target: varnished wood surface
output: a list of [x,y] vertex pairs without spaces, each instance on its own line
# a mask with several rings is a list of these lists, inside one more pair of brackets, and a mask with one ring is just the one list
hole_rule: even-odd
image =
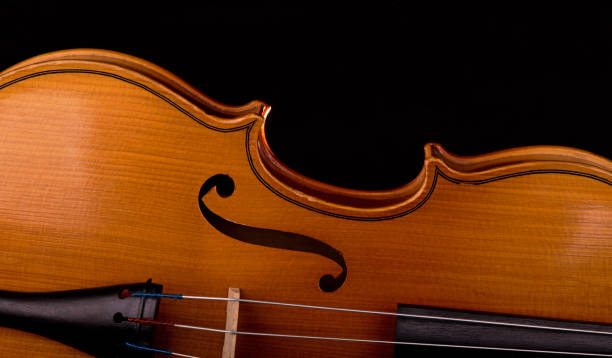
[[[610,274],[612,270],[612,161],[580,150],[558,147],[526,147],[473,157],[455,157],[436,144],[428,144],[422,172],[412,182],[394,190],[370,192],[342,189],[304,178],[279,162],[266,144],[264,128],[266,106],[259,102],[233,109],[209,100],[171,75],[145,62],[115,53],[83,50],[46,55],[15,66],[0,75],[0,288],[10,290],[57,290],[142,281],[150,277],[165,286],[165,291],[226,297],[228,287],[239,287],[243,298],[392,311],[401,303],[565,319],[612,323]],[[342,253],[349,269],[346,283],[336,292],[324,293],[316,286],[321,275],[341,272],[336,263],[317,255],[246,244],[223,235],[208,224],[198,208],[198,191],[204,181],[215,174],[228,174],[236,183],[235,193],[224,199],[212,191],[203,198],[209,208],[224,218],[246,225],[302,234],[327,243]],[[239,328],[252,331],[378,339],[393,339],[393,318],[241,304]],[[237,341],[237,357],[358,357],[391,356],[390,346],[240,336]],[[83,354],[54,342],[17,331],[0,328],[0,356],[78,357]],[[156,345],[182,353],[211,357],[221,356],[224,335],[165,328],[157,331]],[[225,304],[163,301],[160,311],[160,319],[217,328],[225,327]]]

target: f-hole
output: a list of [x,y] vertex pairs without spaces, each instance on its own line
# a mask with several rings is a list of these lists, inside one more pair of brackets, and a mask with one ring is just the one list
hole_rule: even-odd
[[304,235],[270,229],[252,227],[236,223],[223,218],[211,211],[204,203],[204,197],[214,187],[219,196],[225,198],[233,194],[235,187],[234,181],[227,175],[217,174],[206,180],[199,190],[198,203],[202,214],[209,224],[222,233],[230,237],[243,242],[255,245],[316,254],[327,258],[335,262],[341,267],[342,271],[337,277],[327,273],[319,279],[319,287],[326,292],[332,292],[338,290],[345,282],[347,275],[347,266],[343,256],[337,249],[319,240]]

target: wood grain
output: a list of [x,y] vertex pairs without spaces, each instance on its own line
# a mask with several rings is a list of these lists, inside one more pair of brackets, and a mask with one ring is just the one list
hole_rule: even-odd
[[[243,298],[390,311],[400,303],[555,318],[612,323],[612,222],[612,161],[577,149],[545,146],[513,149],[474,157],[456,157],[437,144],[427,144],[423,170],[412,182],[393,190],[370,192],[342,189],[308,179],[283,165],[266,145],[264,127],[267,106],[258,101],[233,109],[208,99],[176,77],[144,61],[106,51],[80,50],[45,55],[15,66],[0,75],[0,288],[8,290],[58,290],[143,281],[150,277],[165,286],[165,292],[225,297],[228,287],[239,287]],[[198,209],[198,191],[203,182],[215,174],[228,174],[237,185],[233,194],[224,199],[211,190],[202,200],[222,218],[245,225],[302,234],[328,244],[342,252],[348,267],[347,281],[336,292],[322,292],[317,285],[320,276],[341,272],[336,263],[317,255],[246,244],[221,234],[208,224]],[[394,338],[393,318],[242,304],[238,329],[280,333],[381,339]],[[239,336],[237,343],[237,357],[391,357],[392,347],[387,346]],[[61,344],[20,332],[0,328],[0,356],[78,357],[82,354]],[[177,329],[159,329],[156,346],[203,357],[220,357],[224,338],[222,334],[185,332]],[[225,327],[225,304],[162,301],[159,319],[216,328]]]

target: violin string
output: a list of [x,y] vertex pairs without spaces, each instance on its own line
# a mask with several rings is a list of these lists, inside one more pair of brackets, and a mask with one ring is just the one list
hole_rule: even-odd
[[184,354],[174,352],[167,350],[165,350],[154,348],[138,345],[132,343],[126,342],[125,345],[133,349],[151,352],[179,357],[188,358],[199,358],[201,357]]
[[395,345],[420,346],[442,348],[454,348],[502,351],[506,351],[528,353],[539,353],[580,356],[607,357],[612,357],[612,354],[575,352],[562,351],[540,350],[517,348],[495,347],[480,346],[447,344],[412,342],[363,339],[352,338],[317,336],[270,333],[243,331],[239,331],[220,329],[173,323],[133,318],[128,318],[129,321],[145,324],[156,325],[162,325],[208,332],[237,335],[243,335],[265,337],[317,340],[363,343],[394,344]]
[[580,333],[603,335],[612,335],[612,332],[586,329],[582,329],[559,327],[530,324],[502,322],[463,318],[450,317],[403,313],[343,308],[337,307],[297,304],[281,302],[258,300],[238,298],[199,296],[191,296],[179,294],[163,294],[151,293],[135,292],[130,294],[135,297],[146,297],[199,300],[235,302],[255,304],[260,304],[281,306],[299,308],[334,311],[387,316],[426,319],[457,322],[522,328],[546,330]]

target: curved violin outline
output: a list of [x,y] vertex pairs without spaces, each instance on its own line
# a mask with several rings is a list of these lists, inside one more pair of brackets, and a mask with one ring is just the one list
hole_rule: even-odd
[[[390,215],[374,216],[363,216],[343,214],[322,209],[294,199],[284,194],[265,180],[255,166],[251,151],[249,150],[250,136],[256,122],[263,119],[263,117],[252,114],[241,117],[241,124],[235,127],[223,128],[210,124],[194,115],[166,96],[146,85],[134,80],[109,72],[97,70],[90,70],[74,68],[47,70],[31,73],[14,79],[0,85],[0,90],[16,83],[32,78],[44,75],[70,73],[94,74],[113,78],[137,86],[159,98],[190,118],[197,123],[209,129],[220,132],[233,132],[246,129],[245,141],[246,153],[249,165],[258,180],[270,191],[281,198],[293,204],[317,213],[342,219],[361,221],[379,221],[395,219],[410,214],[423,206],[433,193],[439,175],[454,184],[465,184],[478,185],[514,177],[536,174],[560,174],[575,175],[590,178],[612,186],[612,181],[596,175],[577,171],[557,169],[547,169],[529,170],[501,175],[489,178],[476,180],[467,180],[454,178],[444,173],[437,165],[433,165],[433,177],[429,188],[423,198],[408,209]],[[587,152],[571,148],[567,148],[583,155]],[[594,158],[600,158],[593,154],[587,153]],[[245,123],[249,117],[255,119]],[[450,155],[444,151],[443,156]],[[124,69],[128,71],[135,71],[132,69]],[[432,146],[428,145],[430,151]]]
[[212,212],[204,203],[203,198],[212,188],[216,187],[217,194],[224,198],[229,197],[234,191],[234,182],[228,175],[218,174],[206,180],[200,189],[198,197],[198,205],[203,216],[213,227],[222,233],[235,239],[250,244],[287,250],[313,253],[327,258],[337,263],[342,269],[341,274],[336,277],[329,274],[322,276],[319,281],[319,287],[326,292],[334,292],[343,285],[347,276],[347,266],[344,257],[338,250],[319,240],[304,235],[276,230],[252,227],[227,220]]

